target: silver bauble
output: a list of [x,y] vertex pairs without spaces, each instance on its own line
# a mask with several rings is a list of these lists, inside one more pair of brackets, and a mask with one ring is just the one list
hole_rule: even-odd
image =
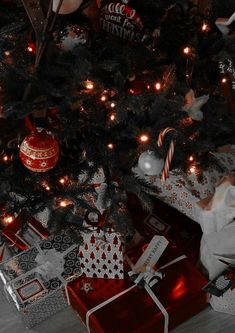
[[164,160],[160,158],[157,157],[153,151],[148,150],[144,152],[139,156],[138,165],[138,167],[145,175],[156,176],[161,174],[164,164]]
[[54,39],[58,47],[65,51],[71,51],[78,45],[84,45],[88,47],[89,47],[90,43],[90,38],[88,30],[84,28],[77,24],[71,24],[67,26],[63,29],[64,30],[54,32]]

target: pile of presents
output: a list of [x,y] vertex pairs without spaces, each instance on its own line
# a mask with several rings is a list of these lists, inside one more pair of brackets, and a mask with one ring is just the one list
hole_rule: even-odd
[[[77,234],[74,229],[69,228],[52,235],[46,229],[36,218],[23,213],[2,230],[3,242],[0,249],[0,277],[3,282],[6,295],[20,313],[27,327],[33,327],[69,305],[75,310],[89,332],[117,333],[148,332],[167,332],[207,307],[209,302],[215,310],[235,314],[233,303],[235,279],[234,253],[231,252],[234,226],[233,221],[235,214],[235,175],[230,172],[235,166],[235,155],[229,155],[230,163],[230,170],[226,169],[226,177],[221,176],[211,195],[204,193],[197,202],[194,213],[199,221],[195,222],[184,212],[171,206],[156,198],[153,213],[149,214],[142,210],[137,198],[130,195],[128,207],[136,232],[130,242],[126,243],[118,232],[110,228],[103,229],[100,225],[84,225],[84,230]],[[22,220],[27,221],[27,227],[22,230]],[[171,175],[167,183],[174,185]],[[183,176],[178,174],[178,184],[179,178]]]

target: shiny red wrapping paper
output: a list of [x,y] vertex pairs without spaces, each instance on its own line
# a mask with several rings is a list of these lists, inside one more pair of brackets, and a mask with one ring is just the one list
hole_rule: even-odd
[[3,229],[2,233],[8,240],[11,244],[20,250],[24,251],[29,249],[31,245],[26,242],[19,234],[22,228],[23,223],[23,219],[25,219],[28,228],[29,228],[37,235],[42,239],[46,239],[50,236],[49,232],[43,227],[41,223],[34,218],[35,217],[29,216],[25,217],[23,213],[20,214],[13,222],[8,225]]
[[161,234],[172,240],[194,264],[198,262],[200,250],[200,241],[202,236],[202,232],[199,224],[192,220],[188,217],[174,208],[159,200],[155,198],[154,201],[154,207],[153,214],[161,221],[166,225],[167,229],[162,229],[158,232],[152,228],[146,223],[144,222],[149,214],[145,211],[143,209],[137,197],[133,195],[129,194],[128,209],[133,221],[134,226],[140,233],[142,235],[146,237],[152,237],[157,234]]
[[[136,286],[130,291],[124,294],[105,306],[91,314],[89,321],[89,328],[92,333],[139,333],[164,332],[164,317],[160,310],[151,298],[145,289],[141,289]],[[207,306],[207,299],[206,295],[201,289],[207,282],[187,258],[180,261],[164,269],[165,275],[164,279],[157,284],[152,289],[169,314],[169,330],[173,328],[199,312]],[[132,286],[133,283],[126,273],[125,280],[80,278],[68,285],[68,289],[71,305],[85,324],[87,311],[108,299]],[[171,243],[167,248],[158,263],[158,268],[168,263],[181,255],[175,245]],[[142,253],[142,244],[128,252],[128,256],[134,264]],[[87,293],[80,289],[84,282],[91,283],[93,290]],[[126,265],[126,272],[130,271],[130,267]]]

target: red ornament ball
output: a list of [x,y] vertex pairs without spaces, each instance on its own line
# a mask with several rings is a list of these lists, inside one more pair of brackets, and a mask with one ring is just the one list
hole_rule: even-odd
[[129,94],[136,95],[142,94],[150,91],[150,86],[148,82],[143,78],[137,78],[134,76],[130,78],[129,78],[126,83],[127,90]]
[[19,156],[24,166],[30,170],[34,172],[46,172],[51,169],[55,166],[58,160],[59,156],[59,146],[57,142],[50,134],[45,131],[40,132],[34,132],[28,136],[24,139],[20,146]]

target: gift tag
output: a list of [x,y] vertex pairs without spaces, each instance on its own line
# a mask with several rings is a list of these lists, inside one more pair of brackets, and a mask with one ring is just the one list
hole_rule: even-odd
[[32,280],[23,285],[18,288],[16,288],[16,291],[22,302],[25,303],[25,302],[35,298],[36,297],[40,297],[38,296],[46,292],[46,290],[42,282],[39,278],[36,278]]
[[148,215],[144,222],[146,224],[152,229],[157,232],[163,233],[167,233],[169,231],[170,227],[170,225],[169,225],[163,221],[158,217],[155,215],[151,214],[149,215]]
[[169,243],[169,242],[165,237],[161,236],[154,236],[144,252],[134,266],[132,270],[138,273],[139,272],[143,272],[146,270],[146,266],[153,267],[151,266],[155,265],[165,250]]

